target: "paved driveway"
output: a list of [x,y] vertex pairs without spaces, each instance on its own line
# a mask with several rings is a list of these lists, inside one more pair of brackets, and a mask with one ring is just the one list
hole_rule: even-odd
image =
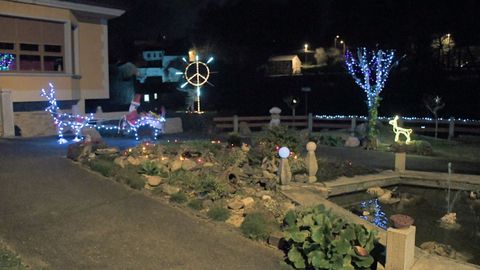
[[85,171],[63,157],[66,146],[60,146],[54,143],[54,138],[31,140],[0,140],[0,237],[23,257],[27,263],[37,268],[44,267],[51,269],[222,269],[278,269],[282,255],[276,250],[246,239],[223,224],[219,224],[193,217],[164,203],[156,201],[121,185]]

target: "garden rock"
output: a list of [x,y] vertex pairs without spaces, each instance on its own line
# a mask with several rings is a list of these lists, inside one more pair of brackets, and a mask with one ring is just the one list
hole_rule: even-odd
[[135,158],[131,156],[130,155],[127,159],[128,163],[132,164],[130,165],[139,166],[141,164],[141,160],[137,158]]
[[385,190],[378,186],[374,187],[372,187],[367,189],[367,193],[378,197],[383,195],[385,192]]
[[284,212],[286,212],[290,210],[295,210],[295,206],[296,207],[294,203],[290,202],[284,202],[281,204],[281,208],[282,208]]
[[442,244],[432,241],[428,241],[421,244],[420,247],[421,248],[431,254],[435,254],[444,257],[455,259],[457,254],[455,253],[457,253],[452,247],[448,245]]
[[112,148],[107,148],[97,149],[95,152],[95,154],[100,155],[113,155],[119,153],[119,149],[114,147],[110,147]]
[[162,187],[162,192],[168,195],[172,195],[179,192],[180,190],[180,188],[173,186],[172,186],[168,184],[163,184]]
[[181,167],[184,170],[189,171],[194,169],[197,165],[195,161],[188,159],[187,159],[183,161]]
[[89,156],[89,155],[92,151],[92,147],[91,143],[79,142],[71,144],[70,144],[67,149],[67,158],[68,158],[75,161],[80,161]]
[[232,215],[225,221],[226,223],[231,225],[237,228],[239,228],[243,222],[244,221],[244,217],[241,215]]
[[205,162],[203,165],[203,167],[208,168],[214,167],[214,164],[210,162]]
[[244,207],[244,205],[243,201],[242,201],[238,199],[234,199],[234,200],[230,202],[227,204],[228,208],[234,210],[238,210]]
[[241,200],[243,202],[244,206],[244,208],[249,208],[253,207],[253,206],[255,203],[254,199],[251,197],[247,197]]
[[267,179],[273,179],[277,176],[275,174],[268,172],[270,171],[265,170],[263,171],[262,172],[263,177],[265,177]]
[[125,168],[127,164],[127,161],[125,157],[121,156],[114,158],[114,164],[115,164],[121,167],[121,168]]
[[349,136],[345,142],[345,147],[359,147],[360,145],[360,141],[357,137],[353,136]]
[[182,161],[178,159],[176,159],[171,162],[169,168],[170,166],[170,171],[173,172],[180,170],[182,167]]
[[150,186],[155,187],[161,184],[162,180],[163,180],[160,176],[144,175],[144,176],[147,180],[147,182]]
[[98,143],[103,144],[104,142],[102,137],[98,131],[95,128],[85,127],[83,129],[82,127],[80,134],[84,137],[90,136],[90,141],[93,143]]
[[267,201],[272,200],[272,197],[268,195],[264,195],[260,198],[264,201]]

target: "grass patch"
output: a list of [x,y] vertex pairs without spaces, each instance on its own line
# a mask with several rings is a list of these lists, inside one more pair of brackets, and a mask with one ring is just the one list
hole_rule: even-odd
[[203,201],[199,199],[194,199],[190,201],[189,201],[187,205],[189,207],[193,209],[198,211],[203,209]]
[[240,228],[243,234],[247,237],[254,240],[267,240],[273,229],[275,222],[273,218],[269,218],[266,213],[254,212],[255,213],[248,214],[245,218]]
[[170,198],[170,202],[177,203],[177,204],[181,204],[185,203],[188,199],[186,194],[182,192],[178,192],[173,194],[172,194]]
[[134,189],[141,190],[145,185],[146,180],[144,177],[137,173],[138,169],[137,167],[133,166],[127,166],[127,167],[119,169],[117,169],[117,172],[115,176],[115,180],[118,182],[126,184]]
[[227,209],[219,205],[213,207],[208,211],[207,216],[211,219],[217,221],[223,221],[227,220],[230,216],[230,211]]
[[362,166],[354,164],[350,161],[339,162],[322,159],[318,160],[318,168],[317,177],[318,181],[333,180],[341,176],[352,177],[356,175],[363,175],[377,172],[375,170]]
[[0,269],[3,270],[26,270],[28,269],[21,261],[20,257],[15,254],[2,245],[0,243]]
[[110,177],[114,175],[116,170],[117,170],[117,166],[111,161],[103,159],[94,159],[90,161],[89,160],[88,164],[91,169],[98,172],[104,176],[106,177]]

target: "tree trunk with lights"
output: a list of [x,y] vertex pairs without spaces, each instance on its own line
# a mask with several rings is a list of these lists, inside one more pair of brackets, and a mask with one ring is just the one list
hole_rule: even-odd
[[368,116],[367,143],[366,145],[367,149],[376,149],[377,145],[377,129],[376,124],[378,116],[378,109],[381,99],[379,95],[383,89],[389,73],[393,66],[394,50],[388,50],[384,51],[380,50],[368,50],[365,48],[358,48],[355,57],[352,52],[347,51],[345,57],[345,61],[348,71],[353,78],[356,84],[362,88],[366,95],[366,101],[369,115]]

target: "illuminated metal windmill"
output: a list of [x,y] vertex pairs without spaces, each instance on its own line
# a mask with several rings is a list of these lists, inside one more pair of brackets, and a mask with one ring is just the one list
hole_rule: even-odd
[[197,108],[196,113],[202,113],[200,104],[201,86],[207,83],[213,86],[208,80],[210,76],[210,70],[207,64],[211,63],[213,61],[213,57],[211,57],[205,62],[200,61],[198,55],[195,56],[195,61],[189,62],[184,58],[181,59],[188,64],[185,69],[183,73],[179,72],[176,74],[183,74],[185,78],[186,82],[184,82],[179,88],[183,88],[189,84],[195,87],[196,91],[197,101]]

